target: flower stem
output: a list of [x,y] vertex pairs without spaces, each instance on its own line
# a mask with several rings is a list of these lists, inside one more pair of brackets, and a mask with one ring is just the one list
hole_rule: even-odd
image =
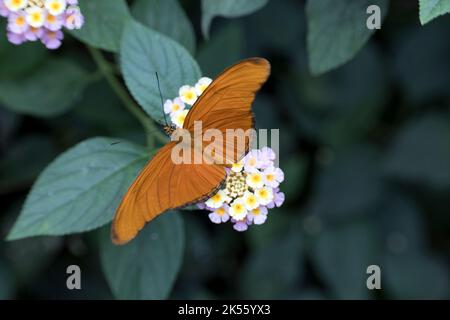
[[93,59],[109,84],[123,104],[137,119],[141,124],[145,131],[147,139],[147,143],[149,147],[154,147],[155,140],[162,143],[167,143],[167,138],[159,130],[155,124],[137,104],[129,94],[124,86],[115,75],[115,70],[111,68],[110,64],[104,57],[101,51],[90,46],[87,47]]

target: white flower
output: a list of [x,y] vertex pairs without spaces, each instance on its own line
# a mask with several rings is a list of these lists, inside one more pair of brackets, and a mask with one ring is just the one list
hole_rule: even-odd
[[271,167],[266,168],[263,173],[264,177],[264,181],[265,185],[273,188],[277,188],[282,181],[284,181],[284,175],[283,171],[279,168]]
[[258,200],[254,194],[248,191],[246,191],[243,196],[242,198],[244,205],[247,210],[251,210],[255,209],[259,207],[259,203]]
[[251,173],[247,175],[246,180],[247,185],[254,189],[258,189],[263,187],[264,185],[264,183],[263,174],[257,170],[256,172]]
[[187,115],[189,110],[182,110],[171,114],[171,121],[178,127],[182,128],[186,117]]
[[230,216],[228,214],[228,209],[229,209],[228,205],[224,204],[224,205],[218,208],[211,213],[209,215],[210,220],[214,223],[218,224],[229,221]]
[[259,156],[258,158],[259,154],[258,150],[252,150],[245,156],[243,160],[244,162],[244,167],[245,171],[250,172],[256,172],[260,165]]
[[214,209],[221,207],[225,201],[226,197],[226,195],[224,191],[223,190],[219,190],[217,193],[205,202],[206,205],[211,208],[216,208]]
[[233,163],[231,169],[232,171],[237,173],[242,171],[244,165],[242,161],[241,161],[237,163]]
[[166,100],[166,102],[164,104],[164,111],[166,114],[170,114],[175,113],[179,111],[181,111],[185,109],[185,105],[181,99],[180,98],[176,98],[172,101],[173,100]]
[[247,214],[247,209],[246,209],[242,198],[238,198],[230,205],[229,214],[230,216],[236,220],[241,220],[245,218]]
[[25,8],[28,4],[28,0],[5,0],[4,3],[5,5],[10,11],[15,12]]
[[212,81],[213,80],[207,77],[202,77],[197,83],[195,86],[195,91],[198,96],[200,96],[206,89],[210,84]]
[[65,10],[67,5],[66,0],[46,0],[45,3],[45,7],[51,15],[57,16],[64,12]]
[[187,85],[183,86],[179,89],[179,95],[182,101],[187,104],[192,106],[196,101],[198,97],[195,91],[195,88]]
[[261,225],[262,224],[266,221],[267,217],[268,211],[267,207],[261,206],[250,211],[248,214],[247,218],[252,222],[257,225]]
[[39,28],[43,26],[46,20],[46,13],[44,9],[37,7],[31,7],[26,10],[27,15],[26,18],[27,23],[32,27],[37,28]]
[[272,201],[274,197],[273,193],[273,189],[268,187],[265,187],[255,190],[255,195],[261,205],[266,205],[272,202]]

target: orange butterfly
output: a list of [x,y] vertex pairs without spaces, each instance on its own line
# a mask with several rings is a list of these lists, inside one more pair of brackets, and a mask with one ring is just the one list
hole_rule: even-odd
[[[177,142],[171,141],[161,148],[143,169],[128,190],[116,212],[112,227],[112,241],[116,244],[123,244],[133,239],[145,224],[167,210],[181,207],[207,199],[219,190],[226,177],[225,164],[174,164],[171,160],[171,153]],[[194,129],[194,121],[202,121],[202,130],[214,128],[224,133],[228,129],[239,129],[248,130],[254,127],[253,115],[251,111],[251,107],[256,93],[267,79],[270,73],[270,65],[267,60],[260,58],[251,58],[240,62],[228,68],[211,83],[189,111],[182,127],[192,133]],[[232,154],[234,162],[240,160],[248,150],[249,146],[247,140],[245,150],[237,150],[235,146],[225,145],[225,148],[233,148],[228,154]],[[193,148],[191,153],[202,152]]]

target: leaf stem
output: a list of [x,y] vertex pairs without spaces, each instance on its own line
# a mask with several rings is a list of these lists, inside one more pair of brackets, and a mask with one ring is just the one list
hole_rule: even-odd
[[127,91],[123,84],[116,78],[115,71],[111,66],[111,65],[104,57],[101,51],[90,46],[87,47],[93,59],[109,84],[123,104],[137,119],[141,124],[145,131],[148,145],[150,147],[154,147],[155,140],[162,143],[166,143],[167,139],[161,132],[154,123],[137,104]]

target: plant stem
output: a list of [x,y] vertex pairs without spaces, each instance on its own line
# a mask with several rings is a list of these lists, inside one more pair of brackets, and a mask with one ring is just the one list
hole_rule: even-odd
[[115,75],[115,71],[111,67],[110,63],[105,59],[101,51],[90,46],[87,46],[90,53],[93,59],[96,63],[99,69],[111,87],[127,109],[134,115],[141,124],[145,131],[148,146],[154,148],[155,139],[162,143],[166,143],[167,139],[159,130],[155,124],[137,104],[127,91],[123,85]]

